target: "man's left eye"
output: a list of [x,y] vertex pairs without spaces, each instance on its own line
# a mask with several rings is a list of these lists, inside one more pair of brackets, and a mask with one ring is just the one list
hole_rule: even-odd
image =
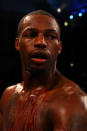
[[51,39],[51,40],[56,39],[58,38],[54,35],[47,35],[47,37]]

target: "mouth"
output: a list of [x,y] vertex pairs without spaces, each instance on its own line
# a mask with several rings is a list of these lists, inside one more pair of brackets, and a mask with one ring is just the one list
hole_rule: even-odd
[[48,56],[46,53],[33,53],[31,56],[32,61],[35,63],[41,64],[46,63],[49,57]]

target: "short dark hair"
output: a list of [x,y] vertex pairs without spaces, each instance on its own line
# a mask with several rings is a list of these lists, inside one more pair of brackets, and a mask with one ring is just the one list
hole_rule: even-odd
[[23,23],[26,16],[29,16],[34,14],[37,15],[41,14],[42,15],[46,15],[53,18],[53,20],[54,18],[57,23],[59,27],[59,30],[61,33],[60,28],[60,27],[58,22],[56,18],[50,13],[46,11],[42,10],[36,10],[34,11],[33,11],[27,14],[23,17],[21,19],[18,24],[17,35],[18,37],[20,34],[21,26]]

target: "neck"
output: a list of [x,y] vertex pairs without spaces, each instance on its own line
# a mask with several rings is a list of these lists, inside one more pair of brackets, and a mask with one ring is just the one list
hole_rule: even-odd
[[55,69],[47,70],[43,72],[35,74],[32,73],[23,69],[23,73],[24,87],[25,90],[30,90],[30,89],[39,87],[48,89],[51,88],[51,87],[53,84],[54,83],[57,70],[56,67]]

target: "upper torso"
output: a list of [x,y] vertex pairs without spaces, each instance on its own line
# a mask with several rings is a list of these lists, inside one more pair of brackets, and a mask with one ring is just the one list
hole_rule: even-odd
[[[87,111],[86,113],[87,103],[86,105],[87,96],[77,87],[72,87],[68,84],[61,84],[58,89],[58,86],[55,86],[54,89],[47,90],[40,87],[39,87],[35,89],[30,92],[24,93],[23,90],[23,86],[20,82],[20,84],[17,84],[17,85],[7,89],[10,93],[12,89],[12,94],[9,98],[9,101],[6,107],[4,105],[3,107],[4,111],[3,112],[3,131],[86,131],[87,127]],[[82,127],[80,126],[84,126],[84,130]]]
[[39,87],[37,90],[33,91],[31,92],[33,93],[29,93],[25,94],[23,92],[17,93],[15,93],[12,97],[10,103],[9,101],[9,106],[8,106],[4,116],[4,123],[3,127],[4,131],[8,131],[7,129],[11,130],[12,131],[44,131],[44,130],[40,128],[44,127],[45,118],[43,117],[45,117],[47,112],[46,113],[47,103],[47,99],[46,101],[48,93],[44,90],[40,90]]

